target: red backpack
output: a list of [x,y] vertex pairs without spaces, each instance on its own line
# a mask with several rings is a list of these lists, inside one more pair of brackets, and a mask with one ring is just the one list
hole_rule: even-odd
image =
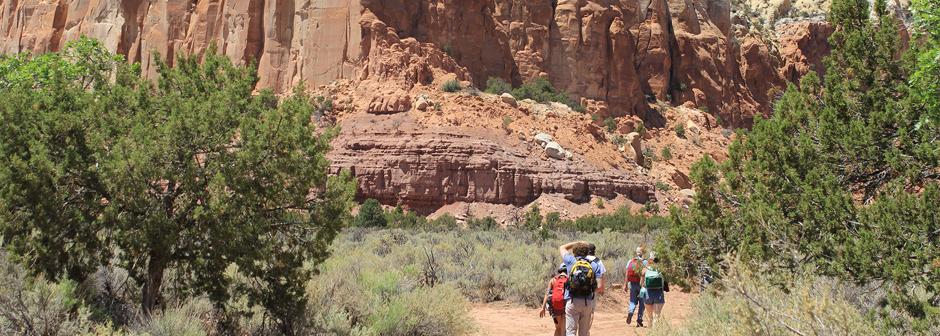
[[637,262],[641,262],[636,258],[632,258],[629,263],[628,261],[627,268],[627,281],[630,282],[636,283],[641,281],[640,277],[640,273],[641,265]]
[[565,309],[566,302],[564,298],[565,288],[567,281],[567,276],[562,274],[555,277],[552,284],[551,306],[554,313],[557,314],[563,313]]

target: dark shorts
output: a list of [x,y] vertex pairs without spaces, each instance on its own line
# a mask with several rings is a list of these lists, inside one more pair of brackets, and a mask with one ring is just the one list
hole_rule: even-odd
[[644,303],[648,305],[655,304],[664,304],[665,302],[664,293],[664,289],[647,289],[647,297]]

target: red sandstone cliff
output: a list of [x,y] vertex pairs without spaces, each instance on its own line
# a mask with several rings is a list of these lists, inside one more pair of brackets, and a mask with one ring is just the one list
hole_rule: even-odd
[[[717,116],[729,126],[748,126],[755,115],[769,112],[771,90],[817,67],[825,53],[828,30],[824,23],[797,23],[780,28],[781,55],[773,54],[770,42],[748,30],[746,22],[732,22],[730,0],[254,0],[0,0],[0,53],[55,51],[82,34],[101,40],[106,47],[142,65],[144,72],[153,75],[155,54],[171,59],[180,53],[201,53],[214,43],[221,53],[240,63],[257,62],[259,87],[284,92],[303,80],[315,87],[337,80],[353,83],[348,102],[337,102],[349,114],[407,112],[415,99],[450,77],[482,86],[489,77],[499,77],[518,85],[533,78],[547,77],[554,85],[590,105],[590,110],[602,118],[629,116],[644,118],[649,126],[663,126],[668,120],[654,102],[697,107],[714,116],[702,120],[710,130]],[[387,204],[402,203],[427,210],[455,201],[524,204],[544,193],[559,193],[574,201],[623,195],[640,204],[657,198],[651,182],[633,162],[637,153],[621,157],[590,119],[560,119],[562,127],[587,131],[587,146],[574,141],[562,144],[575,147],[573,162],[531,160],[532,153],[504,147],[499,137],[420,129],[394,133],[353,127],[358,119],[346,116],[339,121],[345,127],[331,155],[336,167],[353,169],[360,181],[360,196],[378,198]],[[565,130],[544,122],[546,116],[483,100],[477,105],[463,107],[482,111],[497,122],[512,114],[518,123],[543,122],[525,131]],[[408,116],[409,120],[424,120],[424,127],[435,127],[427,113]],[[532,136],[527,133],[512,133],[521,139]],[[444,122],[461,123],[443,115]],[[591,158],[600,151],[604,160]]]

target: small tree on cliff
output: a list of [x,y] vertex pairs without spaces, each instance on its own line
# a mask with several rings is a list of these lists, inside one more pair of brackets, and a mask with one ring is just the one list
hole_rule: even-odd
[[310,118],[315,108],[301,89],[281,103],[269,92],[253,95],[256,79],[253,69],[233,66],[228,59],[209,49],[201,63],[194,57],[178,58],[174,68],[160,62],[158,84],[141,78],[137,67],[122,64],[93,40],[84,39],[68,46],[63,54],[9,58],[0,63],[0,121],[0,156],[4,163],[0,169],[0,231],[12,253],[53,279],[63,275],[80,281],[98,266],[114,260],[142,285],[142,309],[148,313],[159,305],[164,272],[173,267],[191,293],[204,293],[220,304],[231,295],[225,269],[234,264],[241,273],[258,281],[247,293],[251,303],[264,305],[289,333],[292,317],[303,307],[304,280],[312,275],[303,263],[322,261],[327,247],[347,217],[354,189],[348,174],[329,178],[325,153],[335,130],[328,129],[316,135]]

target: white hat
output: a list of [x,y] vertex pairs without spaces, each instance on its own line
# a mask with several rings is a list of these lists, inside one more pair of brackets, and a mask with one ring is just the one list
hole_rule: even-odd
[[655,260],[656,259],[656,255],[655,251],[650,251],[648,255],[648,259],[651,259]]

